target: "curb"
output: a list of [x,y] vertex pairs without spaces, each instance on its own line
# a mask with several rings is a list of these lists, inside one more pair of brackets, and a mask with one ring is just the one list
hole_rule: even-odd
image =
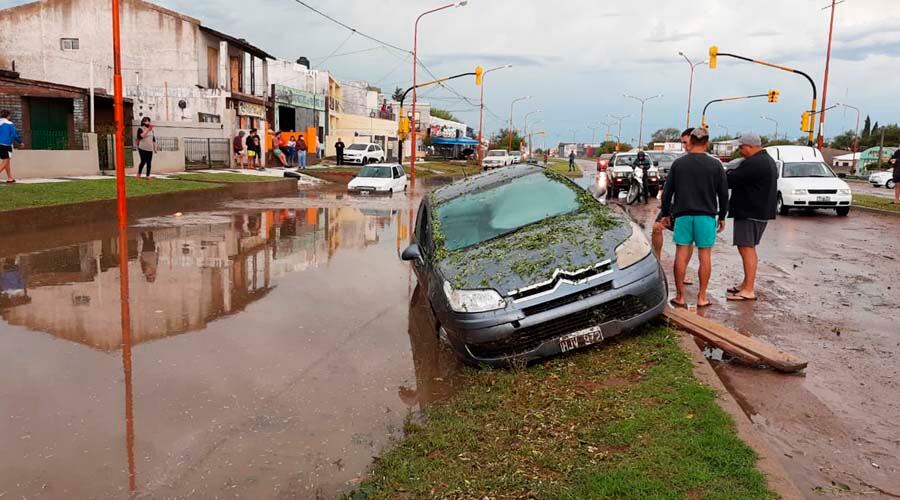
[[852,208],[856,210],[860,210],[872,213],[889,214],[889,215],[900,216],[900,211],[893,211],[875,208],[868,207],[857,205],[853,205]]
[[804,500],[803,496],[791,479],[773,451],[766,442],[765,438],[754,426],[724,385],[709,362],[694,341],[692,336],[678,329],[680,347],[691,357],[694,376],[698,378],[702,383],[715,391],[717,395],[717,404],[733,418],[738,437],[754,450],[758,457],[757,466],[766,479],[768,486],[784,500]]

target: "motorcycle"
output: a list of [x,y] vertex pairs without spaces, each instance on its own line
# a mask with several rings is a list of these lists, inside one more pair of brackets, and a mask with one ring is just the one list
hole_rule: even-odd
[[630,179],[630,183],[627,194],[626,201],[628,205],[631,205],[643,198],[647,201],[646,195],[644,192],[644,169],[639,167],[635,167],[634,172]]

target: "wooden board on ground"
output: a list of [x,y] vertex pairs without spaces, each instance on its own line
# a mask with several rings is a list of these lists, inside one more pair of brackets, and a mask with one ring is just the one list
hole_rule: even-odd
[[679,327],[749,364],[756,365],[767,365],[779,371],[792,373],[805,369],[809,362],[779,350],[774,346],[759,339],[743,335],[718,323],[702,317],[686,309],[667,307],[665,313],[666,318]]

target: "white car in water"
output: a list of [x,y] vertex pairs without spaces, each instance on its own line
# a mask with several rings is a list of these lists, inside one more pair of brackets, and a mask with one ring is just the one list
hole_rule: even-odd
[[406,191],[408,186],[407,177],[403,168],[400,164],[371,164],[364,167],[359,174],[350,181],[348,185],[348,191],[352,193],[368,194],[371,193],[385,193],[391,195],[396,192],[402,192]]
[[364,143],[362,144],[352,144],[345,149],[344,154],[344,162],[348,164],[355,164],[364,165],[374,163],[381,163],[385,161],[385,155],[384,151],[380,145],[372,143]]
[[838,177],[825,162],[823,155],[818,149],[807,146],[773,146],[765,149],[775,159],[778,170],[778,179],[777,210],[782,215],[787,215],[791,209],[802,208],[806,209],[817,208],[835,209],[839,216],[848,216],[852,203],[852,193],[848,184]]
[[483,160],[483,166],[484,170],[488,170],[494,168],[506,167],[512,164],[512,158],[507,150],[502,150],[498,149],[489,151]]

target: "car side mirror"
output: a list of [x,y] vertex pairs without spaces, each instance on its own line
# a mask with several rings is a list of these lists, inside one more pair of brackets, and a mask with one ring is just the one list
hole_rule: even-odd
[[413,243],[406,248],[402,253],[400,258],[404,261],[414,261],[423,262],[422,256],[419,248],[418,244]]
[[844,179],[848,176],[847,175],[846,173],[838,173],[838,178]]
[[654,166],[658,167],[659,165],[659,161],[655,161],[653,162],[653,166]]

